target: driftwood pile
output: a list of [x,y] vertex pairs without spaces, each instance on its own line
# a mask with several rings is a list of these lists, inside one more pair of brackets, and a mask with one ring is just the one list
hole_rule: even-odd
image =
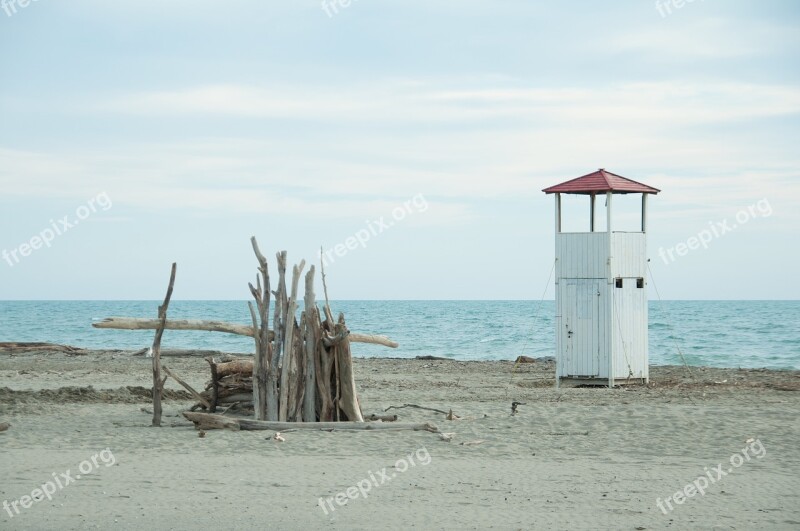
[[292,268],[291,284],[287,286],[287,251],[277,253],[277,287],[273,291],[267,263],[254,236],[251,241],[259,265],[255,284],[248,284],[254,300],[249,303],[252,326],[216,321],[169,320],[166,315],[175,275],[174,263],[165,303],[159,307],[159,319],[124,318],[114,317],[92,324],[98,328],[129,329],[156,329],[156,340],[153,345],[154,391],[154,425],[160,424],[160,413],[156,419],[155,410],[160,410],[160,391],[163,387],[160,359],[160,339],[164,329],[216,331],[254,337],[255,353],[253,357],[222,360],[207,358],[211,371],[211,380],[204,392],[198,393],[164,366],[164,371],[192,393],[198,401],[197,406],[212,413],[222,406],[229,408],[234,404],[253,408],[255,420],[277,422],[365,422],[357,396],[350,341],[379,344],[394,348],[399,345],[383,336],[349,333],[343,313],[335,321],[328,301],[324,267],[321,272],[325,298],[322,313],[318,307],[314,290],[315,266],[311,266],[304,279],[304,309],[297,319],[299,283],[305,266],[304,260]]
[[[311,311],[302,311],[299,323],[292,319],[295,330],[292,342],[293,346],[287,357],[285,351],[275,375],[276,393],[279,401],[278,418],[264,420],[298,422],[363,421],[364,417],[359,406],[354,378],[349,336],[343,314],[339,315],[338,323],[331,327],[329,319],[320,322],[320,314],[312,304]],[[254,408],[253,377],[256,358],[238,358],[218,360],[209,357],[205,359],[210,365],[211,378],[201,395],[204,400],[198,403],[193,409],[200,407],[214,413],[220,407]],[[272,352],[276,352],[275,341],[285,333],[279,330],[279,334],[270,334]],[[283,399],[287,405],[284,418],[280,404]],[[267,386],[271,389],[270,373],[267,369]],[[290,363],[285,380],[283,366]],[[285,394],[281,392],[285,381],[287,389]]]
[[[305,276],[304,310],[298,323],[296,317],[299,282],[305,264],[304,260],[292,269],[291,291],[287,290],[286,275],[286,251],[277,253],[278,271],[278,289],[271,292],[267,261],[252,238],[253,249],[260,264],[255,286],[249,285],[256,304],[249,304],[253,325],[256,350],[252,370],[253,403],[256,420],[321,422],[346,420],[362,423],[364,419],[358,403],[348,334],[343,314],[334,322],[327,299],[324,270],[322,276],[326,297],[324,321],[316,304],[314,288],[314,265]],[[271,293],[275,295],[272,331],[274,335],[270,338],[269,319]]]

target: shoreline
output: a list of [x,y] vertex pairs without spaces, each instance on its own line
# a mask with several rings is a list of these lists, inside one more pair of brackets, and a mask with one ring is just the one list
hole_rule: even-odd
[[[0,342],[0,356],[7,355],[14,357],[25,353],[44,354],[62,353],[74,356],[96,355],[100,354],[144,357],[149,348],[135,349],[103,349],[79,347],[69,345],[41,342]],[[354,353],[352,359],[363,360],[427,361],[438,361],[468,363],[517,363],[512,359],[491,359],[487,360],[450,358],[441,356],[433,356],[419,355],[411,357],[391,356],[360,356]],[[235,352],[206,349],[198,349],[162,348],[161,353],[162,358],[203,358],[208,356],[219,357],[223,356],[234,357],[253,357],[253,352]],[[727,366],[664,364],[650,363],[650,368],[666,368],[671,367],[692,370],[726,370],[733,369],[751,371],[766,371],[796,373],[800,373],[800,369],[786,368]],[[518,364],[525,365],[532,363],[547,363],[556,361],[553,355],[538,357],[524,356],[535,361]]]

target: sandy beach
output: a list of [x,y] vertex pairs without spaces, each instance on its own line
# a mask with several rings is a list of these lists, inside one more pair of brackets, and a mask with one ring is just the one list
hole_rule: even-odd
[[[453,438],[449,443],[429,432],[290,431],[278,443],[270,431],[208,431],[203,437],[180,415],[194,403],[172,380],[168,383],[164,428],[150,428],[150,360],[120,351],[82,351],[78,356],[50,351],[0,353],[0,421],[12,425],[0,435],[2,449],[0,498],[10,505],[0,513],[3,529],[264,529],[791,529],[800,526],[799,371],[652,367],[651,385],[604,389],[593,388],[553,389],[554,363],[473,362],[387,359],[356,359],[356,375],[364,414],[380,412],[409,403],[452,412],[462,419],[448,421],[442,413],[412,408],[390,409],[402,422],[432,422]],[[163,362],[194,387],[203,389],[209,373],[202,358],[174,357]],[[53,479],[63,480],[55,492],[22,506],[12,504]],[[512,401],[524,403],[511,415]]]

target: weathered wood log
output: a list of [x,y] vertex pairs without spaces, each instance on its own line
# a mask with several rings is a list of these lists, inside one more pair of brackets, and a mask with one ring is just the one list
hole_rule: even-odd
[[226,429],[236,431],[240,430],[239,422],[235,419],[221,415],[203,413],[189,412],[183,412],[184,417],[193,422],[197,430],[203,430]]
[[268,403],[268,409],[267,420],[276,421],[279,419],[280,411],[280,397],[278,391],[278,385],[279,371],[283,347],[284,321],[285,311],[286,287],[285,276],[287,257],[287,251],[276,253],[278,268],[279,278],[277,291],[273,292],[275,299],[275,308],[273,320],[273,324],[274,340],[272,348],[272,357],[270,361],[270,367],[268,375],[268,387],[270,395],[273,399]]
[[210,403],[206,398],[199,393],[188,384],[176,375],[166,366],[161,365],[164,372],[182,386],[188,391],[208,410],[211,408]]
[[250,240],[259,265],[259,278],[257,274],[257,287],[249,286],[258,307],[258,320],[251,303],[249,307],[253,324],[253,335],[256,347],[252,373],[253,383],[252,388],[255,419],[264,420],[269,418],[270,403],[274,404],[277,400],[276,389],[271,388],[269,380],[272,346],[270,340],[268,319],[271,293],[267,259],[260,250],[255,235]]
[[[252,387],[254,410],[254,415],[257,420],[266,420],[267,388],[267,377],[269,361],[261,341],[261,335],[257,333],[254,336],[255,349],[252,375],[252,379],[255,383]],[[260,281],[257,281],[259,288],[254,288],[251,283],[249,286],[256,299],[256,303],[259,307],[259,315],[263,306],[262,299],[260,293],[261,289],[260,285]],[[259,329],[259,322],[252,302],[248,300],[248,305],[254,329]]]
[[[192,330],[201,331],[220,332],[252,337],[254,333],[252,327],[244,325],[212,320],[198,320],[173,319],[165,321],[165,329],[174,330]],[[92,323],[92,327],[103,329],[113,329],[136,330],[157,329],[160,323],[159,319],[119,317],[110,317],[97,322]]]
[[326,280],[326,276],[324,267],[323,250],[321,246],[320,251],[320,264],[321,276],[323,287],[324,296],[325,300],[324,311],[326,318],[332,325],[333,322],[333,316],[330,308],[329,299]]
[[297,305],[297,295],[300,275],[305,266],[305,260],[301,260],[301,264],[293,267],[291,290],[290,295],[287,300],[284,321],[284,344],[283,348],[284,354],[282,367],[279,412],[279,421],[289,421],[289,411],[294,410],[296,405],[292,402],[295,396],[294,391],[298,385],[294,343],[295,331],[297,327],[295,316]]
[[351,343],[359,343],[376,344],[392,348],[399,348],[399,343],[394,341],[383,335],[365,334],[353,332],[350,332],[348,338]]
[[[217,402],[221,403],[227,398],[234,395],[247,395],[252,393],[252,385],[242,385],[237,387],[230,387],[220,386],[217,396]],[[207,400],[210,398],[210,389],[201,393]],[[252,396],[246,400],[248,401],[252,401]]]
[[241,374],[232,374],[219,379],[218,384],[220,388],[243,388],[245,387],[251,390],[253,385],[253,379],[251,375],[243,373]]
[[365,421],[375,421],[390,422],[394,422],[398,420],[398,415],[387,415],[371,414],[365,417]]
[[228,362],[216,363],[216,370],[219,378],[235,374],[246,374],[252,376],[254,369],[255,360],[252,358],[247,359],[239,359]]
[[[215,350],[182,349],[167,349],[161,348],[161,358],[168,357],[199,357],[203,358],[210,357],[221,358],[225,356],[242,357],[249,357],[253,354],[245,353],[226,353],[221,351]],[[137,353],[136,355],[142,355]]]
[[216,364],[212,358],[206,358],[206,360],[209,364],[211,373],[211,377],[210,390],[211,394],[209,398],[210,407],[209,410],[213,414],[216,410],[219,390],[218,383],[218,376],[216,370]]
[[152,347],[153,359],[153,413],[152,426],[160,427],[162,414],[161,400],[163,387],[164,383],[161,378],[160,350],[161,342],[167,319],[167,313],[168,307],[173,291],[176,274],[176,262],[171,265],[171,272],[169,284],[163,304],[158,308],[159,324],[156,331]]
[[314,289],[315,266],[312,264],[305,278],[304,315],[303,339],[305,362],[305,384],[303,404],[303,422],[313,422],[317,420],[316,411],[316,351],[319,334],[317,310]]
[[323,334],[322,341],[323,345],[328,348],[331,348],[336,346],[343,342],[345,338],[349,336],[350,332],[345,327],[332,335],[330,334]]
[[38,342],[0,342],[0,352],[20,353],[25,352],[35,352],[39,351],[54,352],[60,352],[77,355],[90,353],[91,350],[66,345]]
[[435,424],[429,423],[414,424],[410,423],[388,423],[376,422],[372,423],[360,422],[307,422],[303,423],[260,421],[242,418],[236,419],[212,414],[196,412],[184,412],[183,416],[195,424],[195,428],[204,430],[217,429],[248,430],[272,430],[279,431],[303,429],[329,430],[333,431],[344,430],[362,430],[366,431],[377,430],[397,431],[402,430],[427,431],[434,433],[439,433],[439,429]]
[[[317,366],[317,386],[320,399],[319,420],[325,422],[334,420],[334,405],[333,398],[335,395],[336,382],[334,376],[334,360],[335,356],[332,350],[327,349],[321,341],[318,341],[316,353],[318,359]],[[329,320],[320,323],[321,336],[325,334],[325,329],[330,326]]]
[[299,326],[295,326],[293,342],[293,366],[296,372],[294,376],[290,375],[290,391],[289,408],[287,420],[297,422],[303,422],[303,402],[305,391],[305,374],[306,370],[304,340],[305,312],[301,312],[301,322]]
[[[335,347],[339,368],[339,379],[341,392],[338,406],[345,415],[349,421],[360,422],[364,421],[357,399],[357,391],[356,386],[349,340],[346,334],[344,340]],[[341,332],[346,331],[344,314],[340,312],[339,321],[336,326],[337,332]]]
[[[165,330],[185,330],[219,332],[250,337],[254,337],[254,327],[245,325],[220,321],[202,320],[174,320],[168,319],[165,324]],[[92,323],[93,327],[103,329],[143,330],[158,329],[159,319],[120,317],[110,317],[98,322]],[[357,343],[377,344],[391,348],[397,348],[400,344],[383,335],[369,334],[350,332],[350,342]],[[86,353],[91,351],[84,349],[77,349],[73,347],[55,345],[55,349],[70,353]],[[180,351],[175,351],[175,356],[184,355],[200,355],[204,351],[199,351],[195,354],[188,353],[184,354]],[[268,341],[273,341],[275,337],[274,330],[269,330]],[[46,344],[42,344],[42,350],[50,350]],[[5,350],[15,350],[13,347]]]
[[331,349],[333,361],[333,373],[332,377],[333,381],[332,388],[334,391],[334,397],[333,401],[334,407],[335,421],[341,421],[341,415],[342,411],[340,407],[341,387],[339,361],[339,357],[336,351],[336,347]]
[[388,411],[391,409],[399,409],[408,407],[413,408],[424,410],[431,411],[447,415],[453,412],[451,411],[449,412],[433,408],[421,406],[414,404],[405,404],[401,406],[390,406],[383,411]]
[[244,392],[239,392],[241,393],[236,393],[225,396],[218,397],[218,404],[243,403],[247,403],[252,405],[252,393]]

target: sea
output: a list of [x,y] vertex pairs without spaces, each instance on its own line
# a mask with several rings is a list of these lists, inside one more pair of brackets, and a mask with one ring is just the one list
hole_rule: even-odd
[[[401,344],[397,349],[359,343],[353,345],[353,355],[361,357],[393,357],[412,358],[423,354],[463,360],[512,360],[521,355],[536,357],[554,356],[554,301],[390,301],[331,301],[334,315],[344,312],[349,330],[364,333],[384,334]],[[800,369],[800,301],[651,301],[649,305],[649,348],[651,364],[784,369]],[[153,332],[95,329],[91,323],[112,316],[156,318],[159,301],[0,301],[0,341],[47,342],[97,349],[141,349],[152,344]],[[169,317],[177,319],[209,319],[251,324],[247,301],[221,301],[173,300],[169,307]],[[253,339],[221,333],[167,330],[162,341],[162,348],[214,350],[245,353],[254,351]]]

